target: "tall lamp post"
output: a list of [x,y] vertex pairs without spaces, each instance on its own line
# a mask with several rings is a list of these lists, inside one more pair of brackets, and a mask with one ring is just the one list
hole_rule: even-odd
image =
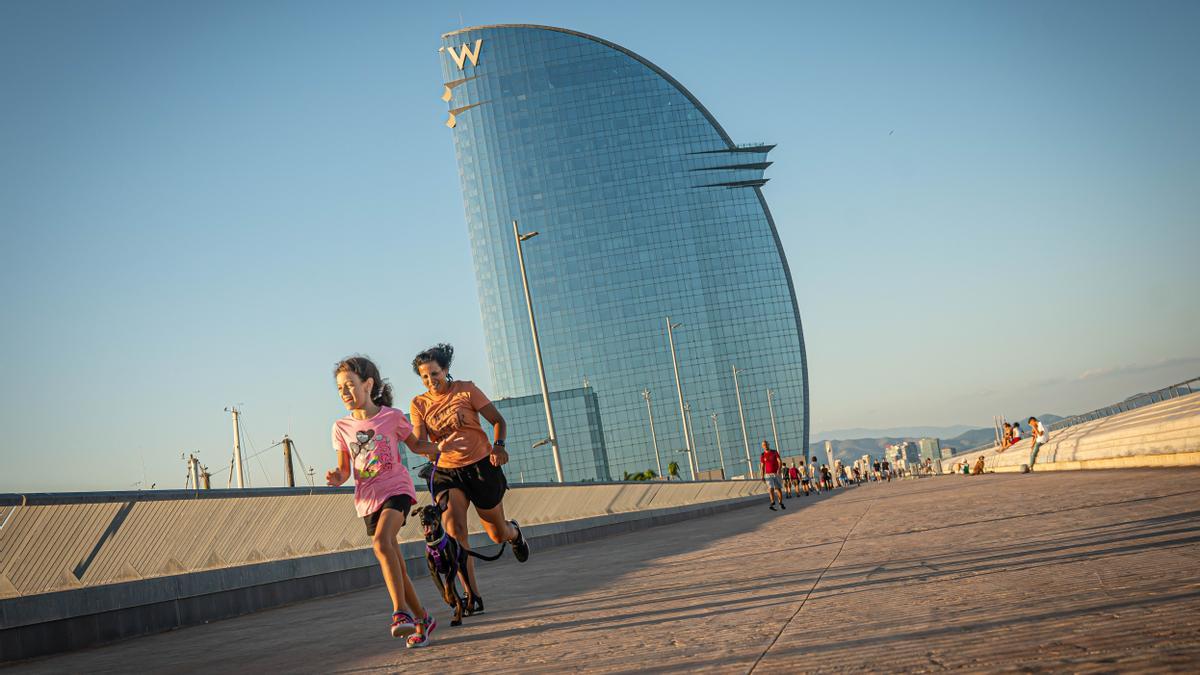
[[659,479],[663,477],[661,459],[657,443],[651,404],[651,395],[649,389],[644,389],[642,395],[646,402],[652,439],[653,447],[655,455],[658,474]]
[[692,452],[692,459],[696,468],[699,465],[697,453],[697,447],[692,420],[692,410],[689,402],[684,405],[687,423],[689,437],[691,442]]
[[718,414],[714,411],[711,415],[711,419],[713,424],[719,455],[721,465],[722,475],[724,479],[728,479],[728,474],[726,468],[725,460],[722,447],[718,422]]
[[673,336],[673,330],[683,323],[672,323],[668,315],[666,321],[676,384],[681,418],[681,425],[689,461],[691,480],[695,481],[697,477],[691,444],[687,426],[687,422],[680,378]]
[[772,429],[776,452],[781,451],[774,413],[773,410],[773,399],[776,394],[774,391],[769,388],[766,390],[768,402]]
[[735,390],[737,398],[739,415],[741,424],[741,428],[745,450],[745,454],[750,478],[754,479],[754,470],[748,443],[748,438],[742,400],[740,394],[740,387],[738,379],[738,374],[745,371],[738,369],[735,364],[732,367],[733,378],[735,383]]
[[518,222],[513,219],[513,231],[524,290],[531,330],[549,436],[547,440],[551,444],[557,482],[564,483],[564,478],[558,440],[555,429],[540,345],[523,256],[522,242],[539,235],[537,231],[521,234],[518,229]]

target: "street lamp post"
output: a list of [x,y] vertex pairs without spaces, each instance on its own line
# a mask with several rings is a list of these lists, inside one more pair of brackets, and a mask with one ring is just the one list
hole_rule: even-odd
[[555,429],[540,345],[523,256],[522,242],[538,235],[536,231],[523,234],[519,233],[517,220],[513,220],[513,229],[520,270],[523,284],[538,372],[549,436],[548,440],[551,445],[557,481],[563,483],[564,479],[558,440]]
[[773,410],[773,399],[776,393],[768,387],[767,394],[772,430],[775,443],[776,452],[781,451],[774,413]]
[[651,404],[651,395],[649,389],[644,389],[641,395],[646,401],[653,447],[655,455],[658,474],[659,479],[663,478],[661,459],[657,443]]
[[683,323],[672,323],[668,315],[666,321],[678,396],[682,430],[688,455],[691,480],[696,480],[696,469],[693,457],[691,443],[688,431],[680,377],[672,331]]
[[754,479],[754,470],[748,443],[748,438],[742,400],[740,394],[740,387],[738,379],[738,374],[745,371],[741,371],[734,364],[732,367],[733,378],[735,383],[735,390],[737,398],[739,415],[741,424],[741,428],[745,450],[745,454],[750,478]]
[[690,403],[685,403],[684,407],[686,416],[688,431],[692,449],[691,454],[692,454],[691,458],[694,462],[693,466],[697,468],[699,465],[697,453],[697,446],[695,438],[694,429],[692,422],[692,411]]
[[724,479],[728,479],[728,474],[726,468],[725,460],[722,447],[718,422],[718,414],[714,411],[711,415],[711,419],[713,423],[717,446],[721,465],[722,475]]

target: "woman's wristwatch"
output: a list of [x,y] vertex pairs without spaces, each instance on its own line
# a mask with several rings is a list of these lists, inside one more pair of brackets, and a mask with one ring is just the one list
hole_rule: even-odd
[[497,447],[503,449],[505,448],[505,440],[503,439],[498,439],[493,442],[494,447]]

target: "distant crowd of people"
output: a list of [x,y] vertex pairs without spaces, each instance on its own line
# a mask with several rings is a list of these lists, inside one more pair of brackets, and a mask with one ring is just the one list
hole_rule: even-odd
[[[786,509],[784,500],[861,484],[867,482],[889,482],[893,479],[900,477],[900,473],[893,464],[885,459],[869,461],[863,458],[847,465],[835,458],[832,465],[819,461],[818,457],[791,459],[789,465],[764,439],[759,464],[761,480],[768,485],[769,510]],[[931,473],[933,464],[927,463]]]
[[[767,484],[770,510],[787,509],[784,500],[869,482],[889,482],[895,478],[906,476],[916,477],[935,474],[932,458],[927,457],[920,464],[906,464],[899,467],[885,459],[860,459],[847,466],[839,459],[833,460],[833,466],[820,462],[816,456],[790,460],[790,466],[764,439],[759,464],[762,481]],[[1028,419],[1032,445],[1028,466],[1032,472],[1040,450],[1048,440],[1048,430],[1035,416]],[[985,473],[986,459],[982,454],[973,463],[965,457],[952,465],[951,472],[966,475],[979,475]],[[1005,423],[999,453],[1004,451],[1020,442],[1024,435],[1020,423]]]

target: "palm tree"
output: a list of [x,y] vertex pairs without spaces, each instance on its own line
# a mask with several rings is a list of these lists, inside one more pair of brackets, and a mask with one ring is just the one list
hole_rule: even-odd
[[679,463],[673,461],[668,464],[668,481],[672,478],[679,479]]

